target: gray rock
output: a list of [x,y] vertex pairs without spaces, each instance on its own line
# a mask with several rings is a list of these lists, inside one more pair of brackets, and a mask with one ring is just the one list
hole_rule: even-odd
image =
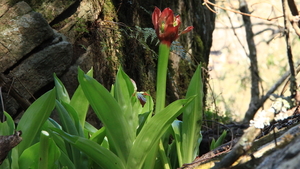
[[[288,143],[285,147],[281,149],[279,148],[269,156],[268,156],[262,161],[260,165],[255,168],[258,169],[298,169],[300,164],[300,138],[298,135],[297,138],[292,141],[293,142]],[[293,133],[292,133],[284,137],[287,143],[290,139],[287,137],[292,137]],[[295,131],[299,130],[299,125],[296,126],[291,129],[297,130]]]
[[[0,72],[5,74],[6,84],[12,86],[4,86],[7,93],[3,92],[6,96],[8,94],[7,90],[11,87],[18,92],[19,97],[29,100],[37,92],[52,82],[53,82],[53,72],[60,76],[67,71],[72,61],[73,52],[73,48],[71,43],[67,41],[65,36],[52,29],[40,13],[35,12],[26,2],[19,2],[12,6],[4,2],[0,2],[6,6],[0,7]],[[10,108],[6,110],[12,115],[16,113],[19,107],[14,103],[18,103],[18,99],[9,97],[6,100],[5,106]]]
[[34,12],[28,4],[24,2],[19,2],[5,12],[0,19],[0,71],[2,72],[9,68],[18,62],[18,61],[31,52],[37,47],[47,40],[52,39],[54,35],[53,29],[51,28],[41,14]]
[[[41,88],[46,85],[53,80],[53,73],[55,73],[59,76],[67,69],[70,64],[71,60],[72,52],[72,45],[66,41],[62,41],[55,44],[47,47],[37,53],[33,54],[11,72],[9,75],[13,77],[18,79],[21,83],[14,83],[14,87],[18,89],[21,95],[26,98],[30,98],[29,92],[34,93]],[[25,84],[28,91],[23,89]]]

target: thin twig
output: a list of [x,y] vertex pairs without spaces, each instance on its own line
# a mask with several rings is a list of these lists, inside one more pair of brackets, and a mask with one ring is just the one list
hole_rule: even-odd
[[246,55],[249,56],[248,52],[246,51],[245,47],[238,36],[233,26],[233,24],[231,18],[227,12],[225,12],[228,18],[233,31],[233,32],[239,43],[242,47]]
[[0,121],[3,122],[5,121],[5,117],[4,112],[5,111],[4,107],[4,103],[2,95],[2,88],[0,85],[0,105],[1,103],[0,112],[0,117],[1,117]]
[[[251,20],[249,16],[244,15],[242,16],[245,26],[246,37],[249,53],[250,64],[251,82],[251,99],[248,110],[249,109],[250,109],[258,104],[260,98],[259,84],[260,80],[258,67],[257,56],[256,46],[254,40],[254,33],[253,33]],[[247,3],[243,0],[241,0],[240,3],[240,11],[244,13],[249,13],[249,11]],[[251,113],[251,114],[247,111],[244,118],[243,122],[246,123],[250,121],[254,116],[254,113]]]
[[286,1],[288,0],[282,0],[282,7],[284,14],[284,22],[285,36],[287,52],[288,61],[290,69],[291,74],[290,81],[290,90],[292,99],[294,96],[295,98],[297,88],[296,77],[296,73],[294,65],[292,52],[291,45],[290,35],[290,31],[289,26],[290,28],[288,17],[291,11],[294,11],[290,8],[294,8],[288,5],[290,4]]
[[283,17],[284,16],[279,16],[271,18],[264,18],[259,16],[248,14],[250,13],[245,13],[234,10],[227,8],[222,7],[213,3],[208,0],[204,0],[204,3],[203,4],[211,11],[215,13],[217,13],[217,12],[211,9],[208,5],[209,4],[213,6],[224,10],[233,12],[239,14],[251,17],[253,17],[269,21]]

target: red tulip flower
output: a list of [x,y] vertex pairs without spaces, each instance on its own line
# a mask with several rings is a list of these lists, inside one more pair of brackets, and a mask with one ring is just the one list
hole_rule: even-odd
[[165,106],[166,81],[167,73],[168,61],[170,50],[171,43],[175,40],[182,34],[186,33],[192,30],[194,26],[190,26],[186,28],[186,29],[179,33],[179,29],[181,22],[180,17],[179,15],[175,16],[173,12],[170,8],[166,8],[162,11],[158,8],[156,6],[152,15],[152,22],[154,26],[157,36],[161,42],[159,46],[158,65],[157,73],[156,98],[156,106],[155,110],[156,112],[160,112]]
[[173,12],[170,8],[166,8],[161,12],[162,11],[158,8],[156,6],[152,15],[152,21],[157,35],[161,43],[165,44],[170,47],[171,43],[179,37],[179,35],[189,32],[193,29],[193,26],[190,26],[180,33],[179,32],[179,27],[181,23],[180,17],[179,15],[175,16],[174,16]]

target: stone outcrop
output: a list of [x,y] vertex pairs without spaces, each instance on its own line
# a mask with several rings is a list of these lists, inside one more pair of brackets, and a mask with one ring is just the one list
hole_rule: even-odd
[[[73,52],[72,46],[63,35],[52,29],[40,13],[35,12],[28,4],[22,1],[12,5],[7,1],[3,1],[0,8],[0,67],[2,86],[4,82],[4,95],[9,92],[8,88],[12,88],[17,91],[20,97],[28,100],[41,89],[53,81],[53,73],[55,72],[59,76],[68,69],[71,63]],[[7,103],[5,107],[9,107],[7,111],[12,110],[8,113],[14,114],[18,107],[12,97],[6,97]]]

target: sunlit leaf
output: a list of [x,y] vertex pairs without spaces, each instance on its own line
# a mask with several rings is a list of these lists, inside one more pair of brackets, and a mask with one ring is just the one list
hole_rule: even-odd
[[123,163],[122,160],[113,153],[107,149],[102,147],[98,144],[95,142],[85,138],[77,136],[70,135],[56,128],[53,128],[53,131],[57,132],[60,136],[77,148],[83,152],[89,157],[102,168],[109,169],[123,169],[125,168]]
[[57,98],[59,101],[63,101],[67,103],[71,102],[70,101],[69,95],[65,87],[61,81],[56,75],[54,72],[54,81],[56,90],[56,94]]
[[[81,86],[80,84],[74,93],[71,99],[70,104],[76,111],[78,114],[79,121],[81,126],[84,127],[85,123],[86,115],[88,110],[89,104],[89,103],[84,94],[82,90]],[[92,77],[93,77],[93,69],[92,69],[88,71],[87,74],[88,75]]]
[[11,117],[8,113],[4,111],[4,114],[6,118],[6,121],[2,122],[0,122],[0,136],[6,135],[10,135],[14,134],[15,129],[15,125],[13,119]]
[[116,153],[124,162],[127,161],[128,155],[132,145],[133,141],[129,131],[128,132],[129,125],[125,118],[119,105],[109,92],[103,86],[90,76],[85,75],[83,71],[79,69],[78,78],[83,91],[90,104],[98,117],[107,129],[106,131],[110,146],[112,151]]
[[34,102],[25,112],[19,122],[17,127],[17,131],[21,130],[22,131],[22,135],[23,141],[17,146],[20,154],[28,147],[34,144],[34,140],[39,132],[42,125],[43,125],[50,115],[55,105],[56,92],[55,88],[54,88],[43,95]]
[[126,129],[130,132],[129,133],[128,137],[131,137],[130,140],[134,140],[136,135],[136,131],[138,124],[138,116],[139,110],[138,112],[138,107],[134,106],[134,102],[131,101],[133,100],[137,101],[137,99],[135,96],[134,86],[132,82],[128,76],[122,69],[123,68],[119,68],[114,86],[114,96],[118,103],[120,107],[124,117],[128,124],[128,128]]
[[201,140],[200,131],[202,123],[202,109],[203,90],[203,85],[201,75],[201,66],[198,66],[198,67],[192,78],[187,91],[186,98],[193,97],[194,97],[194,99],[189,105],[185,107],[183,115],[182,134],[182,162],[184,163],[188,163],[194,160],[198,154],[199,148],[198,148]]
[[144,152],[150,152],[150,151],[153,147],[157,147],[154,145],[158,143],[161,137],[170,126],[177,116],[181,113],[181,109],[183,108],[183,105],[188,105],[188,103],[193,99],[188,99],[190,100],[178,100],[172,103],[161,111],[152,117],[144,126],[137,137],[135,141],[131,151],[128,159],[127,168],[141,168],[146,158],[147,154],[147,153]]

